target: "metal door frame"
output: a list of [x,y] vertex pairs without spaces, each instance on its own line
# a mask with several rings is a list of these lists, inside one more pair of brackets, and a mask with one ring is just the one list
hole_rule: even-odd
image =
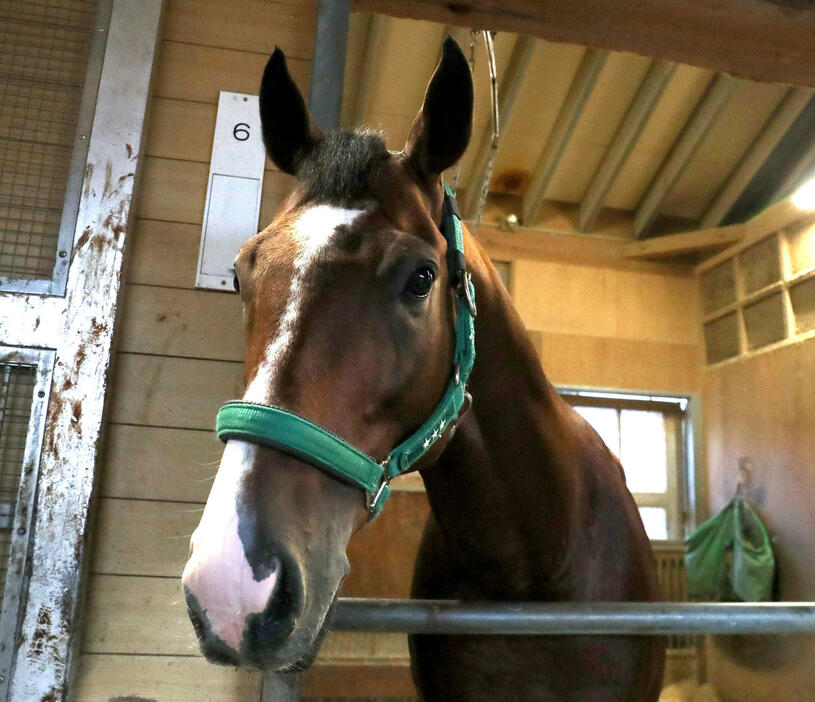
[[64,702],[69,698],[79,635],[79,615],[89,527],[88,518],[98,459],[115,321],[121,287],[124,247],[133,217],[134,193],[144,145],[144,130],[150,84],[157,50],[163,0],[112,0],[109,27],[96,27],[107,36],[86,156],[80,167],[81,186],[67,269],[64,298],[31,292],[0,292],[0,343],[53,354],[51,394],[41,399],[45,416],[35,502],[29,532],[27,560],[32,571],[22,590],[16,657],[9,682],[10,698],[17,702],[39,701]]
[[33,515],[33,504],[35,499],[46,414],[47,399],[50,393],[51,381],[55,352],[48,350],[24,349],[0,346],[0,365],[13,364],[35,368],[36,377],[34,385],[20,480],[11,529],[12,537],[8,566],[0,613],[0,699],[6,700],[16,651],[14,644],[19,634],[19,612],[25,593],[28,556]]

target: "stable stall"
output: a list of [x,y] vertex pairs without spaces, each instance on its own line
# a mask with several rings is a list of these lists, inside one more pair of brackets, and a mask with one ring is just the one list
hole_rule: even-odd
[[[324,127],[381,129],[389,149],[402,148],[447,34],[454,36],[470,61],[476,93],[472,140],[464,158],[444,176],[457,192],[461,214],[497,268],[550,380],[623,462],[628,483],[651,541],[665,601],[688,603],[683,540],[741,491],[768,527],[778,568],[772,596],[777,601],[815,601],[815,568],[806,555],[812,548],[815,294],[815,199],[805,185],[815,174],[815,11],[795,2],[694,3],[577,2],[541,9],[535,1],[502,8],[484,3],[161,0],[45,0],[0,7],[0,455],[2,462],[0,541],[6,561],[0,619],[0,699],[92,702],[283,699],[276,678],[205,662],[188,618],[179,579],[223,449],[212,430],[219,405],[243,394],[245,339],[240,299],[232,290],[232,261],[240,243],[268,224],[294,181],[264,156],[255,100],[263,69],[275,46],[284,50],[290,72]],[[815,635],[706,636],[687,631],[670,635],[663,700],[794,701],[815,696],[809,661],[815,653]],[[300,700],[415,700],[405,631],[330,631],[315,663],[298,682]],[[341,598],[408,598],[415,555],[430,508],[421,478],[412,474],[393,480],[387,509],[348,544],[351,567]]]

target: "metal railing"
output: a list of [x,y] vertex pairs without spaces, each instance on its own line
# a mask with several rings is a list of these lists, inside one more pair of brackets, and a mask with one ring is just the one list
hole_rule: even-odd
[[515,635],[604,635],[737,634],[766,634],[815,633],[815,602],[750,604],[744,603],[693,603],[587,602],[549,603],[527,602],[508,603],[494,602],[473,603],[448,600],[426,600],[339,598],[332,628],[336,631],[365,631],[377,633]]
[[[334,631],[389,633],[469,635],[643,635],[718,634],[735,635],[815,633],[815,602],[793,602],[754,604],[742,603],[615,603],[463,602],[448,600],[426,600],[339,598],[332,626]],[[266,674],[263,680],[261,702],[294,702],[299,699],[299,674]]]

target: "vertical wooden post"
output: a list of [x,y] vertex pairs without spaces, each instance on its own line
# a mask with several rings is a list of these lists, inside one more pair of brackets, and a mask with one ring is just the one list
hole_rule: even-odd
[[300,698],[300,687],[301,673],[280,674],[268,673],[263,676],[261,692],[260,702],[297,702]]

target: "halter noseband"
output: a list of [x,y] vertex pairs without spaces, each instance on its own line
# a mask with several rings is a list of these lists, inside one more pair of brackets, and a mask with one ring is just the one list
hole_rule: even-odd
[[298,415],[277,407],[240,401],[228,402],[221,407],[216,417],[216,433],[222,442],[235,439],[277,449],[300,458],[340,480],[365,490],[368,496],[369,519],[375,517],[382,509],[390,492],[389,483],[392,478],[410,471],[411,467],[424,456],[458,417],[466,396],[466,384],[475,360],[475,343],[474,320],[476,313],[474,288],[464,257],[462,228],[455,195],[445,183],[442,232],[447,242],[447,263],[450,281],[456,290],[457,308],[453,369],[444,395],[426,421],[413,433],[391,451],[381,463],[377,461],[336,435]]

